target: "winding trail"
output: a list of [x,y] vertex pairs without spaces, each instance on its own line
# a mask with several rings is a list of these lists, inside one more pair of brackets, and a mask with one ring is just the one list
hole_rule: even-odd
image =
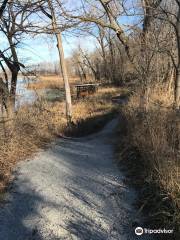
[[119,240],[136,239],[132,232],[132,218],[134,221],[134,211],[132,205],[135,195],[132,190],[126,187],[123,182],[124,177],[114,162],[113,145],[114,129],[117,123],[117,119],[112,121],[100,132],[83,138],[63,139],[57,139],[48,150],[40,151],[34,158],[19,164],[14,173],[15,178],[12,185],[7,194],[5,204],[0,211],[0,240],[51,240],[64,239],[99,240],[114,239]]

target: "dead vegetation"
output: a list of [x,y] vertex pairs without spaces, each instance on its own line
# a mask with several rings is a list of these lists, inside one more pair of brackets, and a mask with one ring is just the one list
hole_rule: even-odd
[[[38,81],[36,81],[29,83],[28,88],[29,89],[35,90],[46,89],[57,89],[62,88],[64,87],[63,78],[58,75],[52,74],[54,75],[42,75],[38,77]],[[78,84],[80,80],[79,79],[78,77],[70,77],[69,81],[72,87],[74,84]],[[89,80],[90,82],[90,78],[88,78],[87,81]]]
[[[180,161],[179,155],[180,133],[179,112],[172,107],[173,100],[170,92],[166,91],[166,94],[164,94],[165,85],[152,87],[152,93],[150,94],[149,105],[147,112],[142,112],[139,108],[139,95],[138,90],[130,99],[128,104],[122,111],[125,118],[126,131],[124,133],[124,138],[120,139],[118,153],[119,151],[119,158],[124,164],[133,182],[140,192],[140,199],[138,204],[139,208],[139,213],[143,211],[146,212],[145,226],[154,226],[157,230],[158,227],[170,229],[174,229],[175,234],[174,239],[179,239],[178,238],[180,215]],[[174,238],[170,235],[170,240]]]
[[[9,180],[11,171],[17,162],[30,156],[38,150],[38,148],[45,146],[56,137],[66,134],[75,134],[77,129],[79,130],[83,121],[83,130],[81,131],[81,135],[87,134],[97,130],[97,128],[102,127],[104,121],[108,120],[114,110],[114,107],[111,101],[112,96],[116,95],[119,91],[119,89],[111,88],[102,88],[94,95],[89,97],[85,100],[74,100],[73,107],[73,126],[70,132],[66,125],[65,107],[63,102],[48,102],[44,100],[40,100],[29,106],[25,106],[19,109],[15,116],[14,120],[6,126],[6,130],[5,131],[4,126],[1,122],[0,129],[0,188],[1,192],[7,184]],[[92,128],[88,129],[89,123],[90,123]],[[103,118],[106,114],[109,118]],[[98,120],[101,124],[96,124]]]
[[49,75],[45,76],[41,76],[38,78],[38,82],[37,80],[33,82],[29,83],[28,88],[29,89],[35,90],[44,89],[57,89],[61,87],[63,87],[63,79],[61,79],[61,77],[57,75]]
[[[121,86],[128,85],[135,88],[134,95],[130,97],[129,103],[121,109],[127,121],[123,129],[126,135],[120,142],[119,149],[119,159],[123,160],[141,193],[139,212],[147,210],[149,223],[156,223],[156,229],[159,225],[177,229],[180,222],[179,207],[180,190],[179,173],[179,114],[180,100],[180,0],[166,1],[157,0],[153,1],[140,1],[136,4],[132,1],[107,1],[103,0],[97,1],[85,1],[81,0],[77,9],[76,3],[70,10],[68,4],[59,4],[59,1],[42,1],[42,5],[32,4],[21,1],[8,2],[7,8],[2,19],[2,28],[7,38],[7,45],[1,51],[1,68],[4,73],[3,86],[1,87],[2,105],[7,108],[5,99],[11,100],[10,109],[15,105],[17,74],[24,66],[18,60],[19,55],[17,48],[20,43],[21,35],[31,36],[31,30],[34,25],[34,31],[38,31],[36,20],[41,22],[43,31],[47,29],[49,35],[49,27],[52,23],[53,15],[57,16],[57,25],[65,28],[71,24],[75,27],[82,23],[82,32],[86,32],[95,38],[97,45],[94,51],[90,52],[78,46],[71,57],[68,66],[69,76],[78,76],[81,82],[89,82],[88,75],[95,81],[103,84]],[[33,106],[21,108],[16,115],[12,125],[5,130],[3,125],[0,133],[1,137],[0,152],[2,188],[8,179],[8,175],[14,163],[32,153],[40,146],[60,134],[76,134],[82,135],[103,126],[103,122],[110,117],[114,109],[110,97],[116,95],[116,89],[103,89],[95,96],[90,96],[83,101],[74,100],[73,126],[67,129],[64,111],[65,107],[62,102],[47,102],[43,100],[36,102]],[[56,76],[49,75],[41,77],[39,81],[29,84],[29,89],[39,90],[44,89],[63,89],[63,80]],[[121,16],[133,17],[133,21],[128,24],[121,22]],[[24,28],[26,21],[26,10],[31,12],[28,23],[32,23]],[[13,74],[9,80],[4,66]],[[71,78],[71,84],[79,82],[76,78]],[[41,15],[45,13],[44,19],[38,17],[37,11]],[[48,15],[53,9],[55,10],[50,19]],[[46,64],[43,68],[44,72],[48,73]],[[88,23],[95,26],[86,29]],[[22,17],[17,17],[19,9]],[[12,23],[12,31],[7,30]],[[140,98],[144,100],[139,105]],[[48,3],[54,5],[49,8]],[[35,72],[39,75],[43,71]],[[22,20],[20,25],[18,19]]]

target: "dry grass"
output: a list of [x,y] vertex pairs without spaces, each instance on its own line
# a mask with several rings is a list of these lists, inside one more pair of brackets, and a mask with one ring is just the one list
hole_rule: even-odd
[[148,112],[143,114],[139,110],[139,93],[135,94],[131,97],[127,107],[123,108],[123,112],[126,117],[127,125],[128,127],[126,136],[123,141],[124,141],[123,147],[126,146],[126,151],[122,152],[122,141],[121,143],[119,156],[121,160],[125,161],[128,166],[130,174],[134,178],[134,182],[141,188],[141,210],[144,209],[148,212],[148,221],[155,224],[156,228],[159,226],[172,228],[178,230],[180,223],[180,161],[179,156],[180,132],[179,113],[172,108],[172,97],[171,92],[164,93],[165,86],[153,87],[150,95],[150,100]]
[[62,131],[65,126],[66,122],[65,117],[61,111],[57,111],[57,106],[48,104],[44,102],[39,102],[30,107],[24,107],[20,109],[15,117],[14,121],[9,124],[5,126],[5,130],[1,129],[0,133],[1,137],[0,144],[0,168],[1,172],[0,185],[0,190],[4,188],[6,184],[9,180],[10,173],[15,163],[29,156],[33,153],[40,147],[47,143],[52,139],[53,139],[55,134]]
[[102,88],[97,91],[99,92],[95,94],[97,95],[92,95],[88,97],[84,100],[77,100],[74,105],[74,114],[73,118],[75,122],[80,120],[85,119],[88,117],[94,117],[100,115],[102,115],[110,111],[114,108],[114,106],[111,100],[112,96],[113,96],[117,95],[120,91],[120,89],[113,88],[107,87],[109,88]]
[[[63,88],[63,81],[62,77],[61,77],[57,75],[47,75],[43,76],[39,76],[37,81],[33,82],[29,84],[28,88],[33,90],[46,89],[56,89]],[[78,84],[80,81],[81,80],[77,77],[70,77],[69,79],[70,85]],[[90,78],[89,79],[90,81]]]
[[[35,105],[22,107],[17,113],[14,120],[11,124],[6,125],[5,128],[1,123],[0,128],[0,190],[1,192],[8,183],[11,171],[16,163],[23,159],[24,159],[31,155],[38,150],[39,147],[45,146],[53,139],[58,136],[66,133],[67,131],[65,114],[64,110],[65,106],[63,102],[48,102],[40,100],[34,104]],[[90,96],[84,100],[78,100],[74,101],[73,106],[73,116],[74,128],[82,120],[85,124],[86,119],[94,118],[95,119],[99,116],[104,116],[104,114],[109,113],[113,110],[114,106],[111,102],[111,97],[117,94],[121,90],[112,88],[104,88],[99,90],[99,92],[92,96]]]

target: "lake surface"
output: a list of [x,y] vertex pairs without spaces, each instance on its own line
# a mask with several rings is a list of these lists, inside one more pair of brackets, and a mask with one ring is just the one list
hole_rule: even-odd
[[64,90],[60,89],[50,89],[34,90],[28,89],[28,83],[30,83],[30,81],[25,79],[19,79],[17,84],[16,99],[16,109],[22,106],[27,104],[31,104],[36,101],[40,96],[40,98],[44,98],[48,101],[60,101],[65,98],[64,94]]
[[23,79],[19,79],[17,83],[16,100],[16,108],[18,108],[23,105],[27,104],[31,104],[32,103],[37,99],[37,95],[35,91],[33,90],[31,90],[27,88],[28,84],[27,80]]

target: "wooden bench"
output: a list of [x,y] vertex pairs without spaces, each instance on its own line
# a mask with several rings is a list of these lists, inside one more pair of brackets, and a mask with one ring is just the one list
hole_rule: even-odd
[[75,86],[77,90],[77,98],[81,98],[80,97],[84,98],[89,95],[93,94],[98,90],[99,84],[97,83],[91,83],[87,84],[81,84],[75,85]]

